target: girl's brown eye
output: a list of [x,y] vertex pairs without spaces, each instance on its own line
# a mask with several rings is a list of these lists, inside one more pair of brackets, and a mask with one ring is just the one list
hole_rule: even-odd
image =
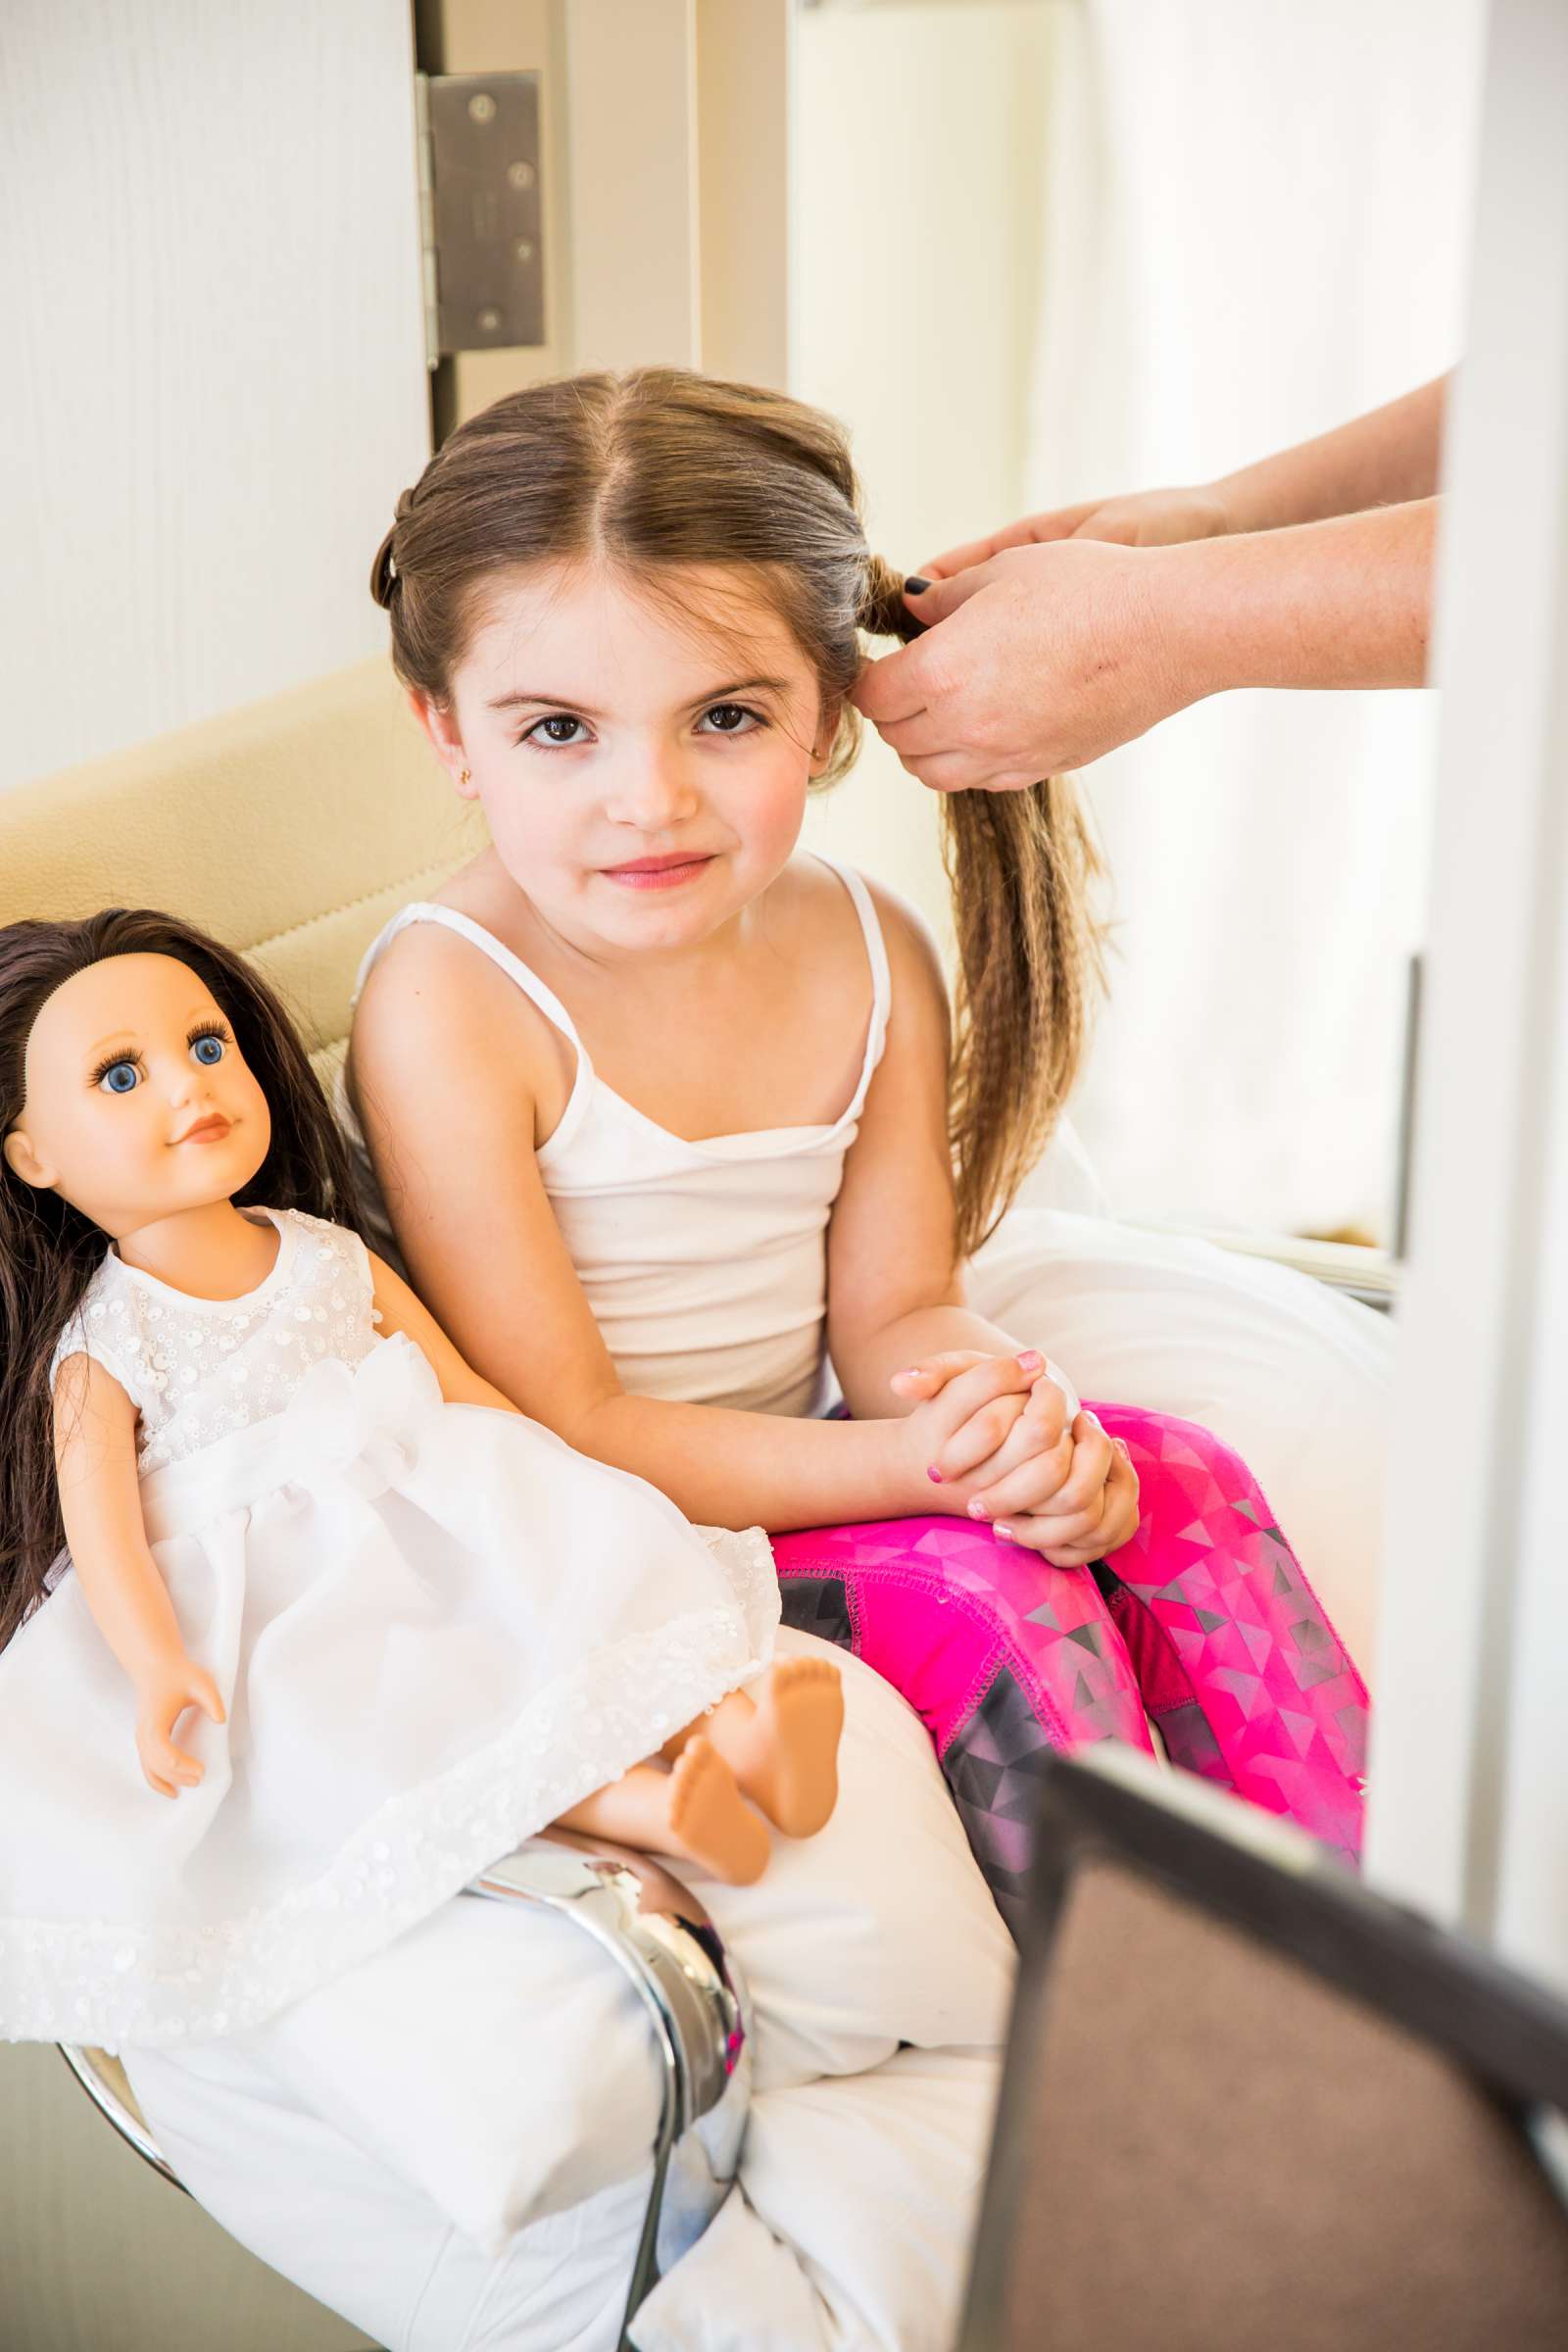
[[751,724],[762,724],[760,715],[746,707],[731,703],[721,703],[711,707],[704,714],[705,721],[712,722],[712,731],[727,734],[736,734],[750,731]]
[[571,748],[582,736],[584,722],[572,715],[564,712],[550,714],[526,730],[522,739],[527,742],[543,743],[553,747]]

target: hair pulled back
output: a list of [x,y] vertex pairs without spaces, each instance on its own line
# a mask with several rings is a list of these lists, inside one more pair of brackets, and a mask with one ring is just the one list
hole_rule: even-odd
[[[530,386],[507,396],[457,429],[403,497],[371,566],[370,592],[390,615],[394,666],[405,684],[442,705],[489,586],[504,573],[542,563],[604,560],[636,580],[698,564],[748,567],[814,668],[825,710],[840,713],[824,784],[847,771],[859,745],[859,718],[847,700],[862,661],[858,632],[912,638],[920,628],[903,602],[901,576],[867,549],[848,437],[834,419],[782,394],[666,368],[590,374]],[[1100,936],[1087,896],[1098,862],[1072,782],[1051,777],[1022,792],[944,796],[944,855],[953,888],[959,969],[950,1088],[950,1130],[957,1173],[957,1248],[965,1255],[991,1231],[1044,1146],[1077,1072],[1101,977]]]
[[[0,1136],[24,1114],[27,1042],[45,1003],[69,980],[106,958],[146,954],[171,956],[198,974],[224,1014],[270,1107],[271,1131],[268,1155],[235,1203],[293,1208],[343,1224],[358,1224],[356,1190],[347,1151],[302,1044],[278,997],[238,955],[173,917],[152,910],[110,909],[80,920],[24,920],[0,929]],[[90,1219],[53,1191],[30,1187],[0,1154],[0,1649],[44,1591],[45,1576],[65,1542],[56,1483],[50,1363],[56,1344],[104,1255],[107,1237]]]

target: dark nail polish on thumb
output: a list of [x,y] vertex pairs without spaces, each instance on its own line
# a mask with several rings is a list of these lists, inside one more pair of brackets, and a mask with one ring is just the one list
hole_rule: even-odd
[[905,594],[917,596],[926,593],[932,584],[929,580],[917,575],[909,575],[905,582]]

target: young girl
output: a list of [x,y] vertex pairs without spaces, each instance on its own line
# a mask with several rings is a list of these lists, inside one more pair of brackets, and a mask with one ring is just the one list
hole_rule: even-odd
[[[778,394],[654,368],[528,387],[460,427],[405,495],[371,570],[400,678],[457,793],[483,804],[491,845],[431,900],[402,908],[366,956],[341,1111],[414,1284],[489,1380],[579,1449],[656,1482],[695,1518],[794,1530],[870,1521],[854,1542],[783,1535],[778,1565],[802,1623],[857,1642],[925,1715],[998,1897],[1016,1894],[1039,1754],[1065,1735],[1147,1738],[1139,1689],[1184,1760],[1354,1848],[1365,1692],[1242,1466],[1202,1431],[1128,1414],[1113,1438],[1042,1355],[965,1305],[964,1261],[1006,1207],[1072,1084],[1098,966],[1087,833],[1067,782],[944,802],[960,965],[956,1044],[936,952],[897,900],[798,848],[807,796],[852,762],[860,631],[913,634],[897,577],[867,551],[846,440],[832,421]],[[966,1787],[956,1735],[988,1705],[980,1762]],[[1117,1556],[1105,1602],[1088,1577],[1054,1577],[1030,1553],[1066,1570]],[[1131,1437],[1161,1499],[1141,1532]],[[835,1379],[849,1417],[822,1418]]]
[[[1094,1560],[1132,1532],[1137,1496],[1128,1462],[1041,1359],[964,1306],[961,1262],[995,1221],[1047,1134],[1075,1068],[1096,952],[1082,891],[1091,854],[1069,786],[950,806],[963,986],[953,1055],[944,980],[928,937],[906,907],[797,849],[808,792],[851,763],[860,629],[901,626],[899,583],[865,550],[846,444],[830,422],[784,397],[654,369],[545,385],[509,397],[454,434],[404,499],[373,569],[399,673],[458,792],[482,802],[493,844],[431,902],[403,908],[368,955],[347,1083],[399,1248],[416,1286],[498,1386],[582,1449],[654,1478],[688,1510],[787,1528],[931,1510],[967,1514],[1063,1565]],[[903,1419],[950,1387],[956,1427],[947,1444],[911,1460]],[[817,1422],[829,1362],[854,1419]]]
[[[0,2036],[159,2046],[243,2032],[382,1947],[454,1895],[474,1873],[552,1821],[685,1856],[737,1883],[760,1874],[773,1825],[808,1837],[832,1811],[842,1701],[836,1666],[817,1656],[767,1665],[779,1602],[765,1539],[693,1530],[648,1486],[576,1457],[473,1373],[416,1298],[353,1232],[353,1182],[325,1101],[279,1004],[238,957],[167,916],[116,910],[81,922],[21,922],[0,937]],[[173,1735],[189,1709],[204,1717],[188,1749]]]

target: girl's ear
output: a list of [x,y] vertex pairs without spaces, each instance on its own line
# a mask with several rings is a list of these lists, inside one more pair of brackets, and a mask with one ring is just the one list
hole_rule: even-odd
[[35,1189],[52,1189],[56,1181],[55,1172],[37,1156],[24,1133],[19,1128],[13,1128],[5,1135],[3,1147],[6,1162],[20,1179]]
[[474,798],[461,737],[451,711],[420,694],[417,690],[410,689],[408,695],[410,708],[426,735],[438,759],[447,769],[459,793],[466,798]]
[[835,700],[822,705],[809,759],[809,772],[813,781],[820,776],[830,761],[836,744],[844,708],[843,700]]

